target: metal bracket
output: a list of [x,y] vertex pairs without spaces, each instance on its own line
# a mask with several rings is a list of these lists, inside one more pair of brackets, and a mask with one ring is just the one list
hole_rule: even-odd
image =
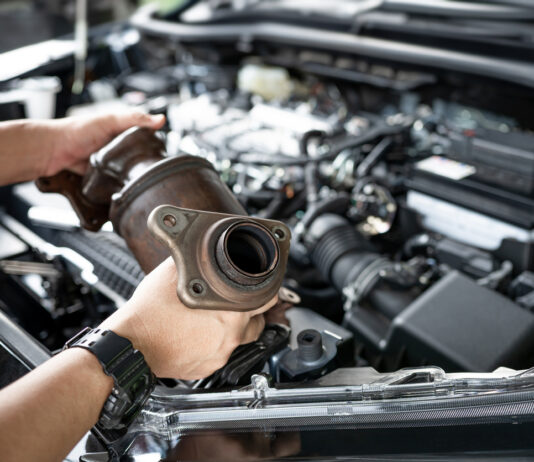
[[190,308],[194,308],[245,311],[257,309],[275,297],[282,283],[288,258],[291,233],[289,228],[281,222],[244,216],[226,214],[187,209],[164,205],[153,210],[148,219],[148,228],[154,236],[169,247],[176,265],[178,278],[177,293],[181,301]]
[[255,399],[247,406],[252,409],[263,407],[262,406],[267,394],[271,388],[271,378],[266,374],[261,373],[252,375],[251,379],[251,383],[254,394]]

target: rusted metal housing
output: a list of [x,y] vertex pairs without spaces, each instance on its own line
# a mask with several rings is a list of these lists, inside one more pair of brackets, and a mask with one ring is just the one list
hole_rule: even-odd
[[[239,310],[257,308],[275,296],[282,282],[289,249],[290,230],[280,222],[247,217],[245,211],[208,161],[192,156],[167,157],[163,142],[149,129],[136,127],[125,132],[91,157],[88,171],[83,177],[64,171],[53,177],[38,179],[37,184],[42,191],[59,192],[68,197],[79,217],[81,226],[96,232],[108,219],[112,221],[115,231],[123,237],[145,272],[149,272],[172,253],[178,272],[178,293],[183,302],[190,307]],[[186,233],[176,227],[188,224]],[[149,227],[146,222],[152,213]]]

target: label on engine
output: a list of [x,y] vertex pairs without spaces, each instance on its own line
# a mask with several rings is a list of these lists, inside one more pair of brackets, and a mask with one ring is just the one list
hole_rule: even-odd
[[524,243],[531,242],[534,237],[530,230],[524,229],[448,202],[414,191],[408,191],[407,198],[407,205],[421,215],[424,227],[466,244],[489,250],[495,250],[500,246],[503,239],[510,238]]
[[460,180],[474,174],[476,170],[474,166],[459,162],[436,155],[425,159],[416,163],[416,168],[425,171],[448,178],[454,180]]

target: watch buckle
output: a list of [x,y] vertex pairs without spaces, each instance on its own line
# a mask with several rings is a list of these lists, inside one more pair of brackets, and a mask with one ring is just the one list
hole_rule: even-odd
[[92,330],[90,327],[86,327],[76,334],[70,339],[65,343],[62,350],[65,350],[69,348],[75,344],[75,343]]

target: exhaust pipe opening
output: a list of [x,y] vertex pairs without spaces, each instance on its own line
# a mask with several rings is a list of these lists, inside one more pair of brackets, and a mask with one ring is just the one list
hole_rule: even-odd
[[217,247],[217,261],[222,271],[234,282],[247,285],[260,283],[267,278],[277,265],[279,256],[278,244],[272,234],[264,227],[254,223],[239,223],[226,230],[220,237]]

